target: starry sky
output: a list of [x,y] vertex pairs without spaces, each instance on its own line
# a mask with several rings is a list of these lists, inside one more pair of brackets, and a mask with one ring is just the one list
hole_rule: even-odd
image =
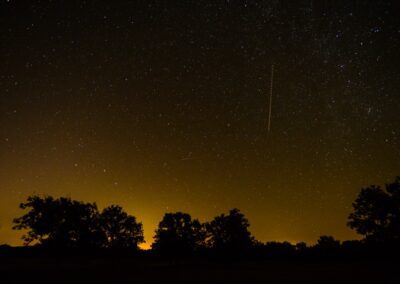
[[[0,8],[0,243],[21,244],[20,233],[11,231],[11,220],[23,213],[17,206],[31,194],[47,194],[98,203],[100,208],[112,204],[119,204],[143,222],[147,246],[151,243],[155,228],[165,212],[184,211],[204,222],[233,207],[239,207],[250,220],[252,234],[260,241],[315,242],[320,235],[329,234],[343,240],[358,238],[345,224],[352,203],[362,186],[391,182],[400,172],[400,25],[399,4],[394,1],[282,1],[278,0],[260,1],[33,1],[1,0]],[[274,68],[271,130],[267,130],[272,63]]]

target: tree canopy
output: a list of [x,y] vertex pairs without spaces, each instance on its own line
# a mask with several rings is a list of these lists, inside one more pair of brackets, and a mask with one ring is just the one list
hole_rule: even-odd
[[339,240],[337,240],[332,236],[323,235],[322,237],[321,235],[317,242],[316,247],[320,249],[331,250],[336,250],[340,247],[340,243],[341,244]]
[[95,223],[98,210],[95,203],[85,203],[72,200],[68,198],[63,198],[55,199],[49,196],[44,198],[37,196],[32,196],[27,198],[27,202],[20,204],[20,209],[30,209],[30,211],[21,217],[14,219],[14,229],[20,230],[24,229],[29,231],[22,238],[26,244],[30,244],[34,242],[44,245],[72,247],[91,246],[95,246],[101,238],[98,229],[98,224]]
[[138,244],[142,243],[144,242],[143,231],[143,227],[141,223],[137,223],[135,216],[130,216],[125,212],[124,212],[122,207],[113,205],[104,209],[99,217],[99,222],[101,230],[105,235],[107,243],[107,247],[116,248],[137,248]]
[[362,189],[357,198],[353,204],[353,211],[349,216],[348,226],[353,229],[358,233],[364,236],[367,240],[379,242],[391,242],[400,240],[400,177],[397,177],[394,182],[386,185],[384,190],[378,186],[372,186]]
[[211,222],[207,224],[208,240],[208,245],[213,248],[220,250],[245,250],[250,248],[254,243],[254,239],[248,229],[250,225],[248,221],[238,208],[230,210],[228,215],[222,214],[214,218]]
[[174,213],[166,213],[157,228],[152,248],[163,253],[169,253],[182,254],[194,252],[203,246],[205,239],[205,227],[196,219],[192,219],[189,214],[180,212]]
[[22,238],[26,245],[34,243],[44,246],[59,247],[95,248],[106,247],[112,248],[117,247],[128,247],[137,248],[137,245],[143,242],[143,231],[141,223],[137,223],[135,217],[131,216],[124,212],[121,207],[117,206],[106,207],[100,215],[97,205],[94,203],[86,203],[62,197],[57,199],[50,197],[30,196],[25,203],[20,204],[21,209],[29,209],[29,212],[18,218],[14,219],[14,229],[19,230],[27,230],[27,232]]

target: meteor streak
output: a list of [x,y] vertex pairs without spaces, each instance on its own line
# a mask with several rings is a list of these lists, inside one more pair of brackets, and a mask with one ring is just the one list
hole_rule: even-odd
[[274,71],[274,64],[272,64],[271,67],[271,72],[270,89],[269,107],[268,119],[268,123],[267,128],[269,134],[271,126],[271,121],[272,105],[273,89]]

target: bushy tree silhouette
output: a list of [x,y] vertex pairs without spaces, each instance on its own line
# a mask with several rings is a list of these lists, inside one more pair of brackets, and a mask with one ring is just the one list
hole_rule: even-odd
[[96,203],[86,203],[73,200],[69,198],[61,198],[55,199],[51,197],[30,196],[25,203],[20,204],[20,209],[29,209],[29,212],[19,218],[14,219],[14,229],[19,230],[28,230],[27,234],[22,237],[26,245],[36,243],[40,245],[61,248],[128,248],[137,248],[137,245],[143,242],[143,231],[141,223],[137,223],[135,217],[129,215],[123,211],[121,207],[117,206],[106,207],[100,215]]
[[354,211],[349,215],[349,219],[348,226],[353,229],[358,233],[365,236],[365,239],[376,242],[400,242],[400,177],[397,177],[393,183],[385,185],[385,190],[378,186],[372,186],[362,189],[357,198],[353,204]]
[[61,247],[86,247],[99,246],[103,240],[97,221],[98,210],[95,203],[85,203],[72,200],[68,198],[63,198],[55,199],[49,196],[44,198],[37,196],[30,196],[25,203],[20,204],[20,209],[31,209],[28,213],[19,218],[14,219],[14,229],[21,230],[28,230],[27,234],[22,237],[26,245],[36,242],[42,245]]
[[224,251],[242,251],[251,248],[254,242],[254,239],[249,232],[248,227],[250,226],[248,221],[239,209],[231,209],[228,215],[222,214],[214,218],[211,222],[207,224],[208,240],[207,239],[208,246],[217,250]]
[[133,216],[129,216],[120,206],[112,205],[112,206],[105,208],[102,212],[99,217],[99,221],[100,227],[106,238],[106,247],[113,248],[130,248],[137,249],[139,244],[144,242],[143,232],[143,228],[142,223],[136,222],[136,218]]
[[179,255],[191,253],[197,250],[203,246],[205,238],[205,228],[198,220],[194,219],[192,220],[191,216],[186,213],[179,212],[175,213],[166,213],[160,223],[156,232],[152,246],[153,249],[162,253]]

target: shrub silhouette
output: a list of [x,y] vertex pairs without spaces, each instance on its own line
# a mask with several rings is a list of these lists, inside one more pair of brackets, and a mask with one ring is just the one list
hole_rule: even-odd
[[26,246],[33,243],[40,245],[61,248],[96,248],[121,246],[126,247],[131,246],[137,249],[137,244],[143,241],[143,232],[141,224],[137,224],[135,218],[124,213],[121,207],[115,206],[107,207],[100,215],[96,203],[86,203],[64,198],[55,199],[51,197],[30,196],[25,203],[20,204],[20,209],[29,209],[29,212],[19,218],[14,219],[14,230],[28,230],[27,234],[22,237]]
[[180,212],[174,213],[166,213],[158,226],[154,239],[155,240],[152,246],[153,249],[162,253],[179,255],[193,253],[203,246],[205,238],[205,228],[198,220],[194,219],[193,220],[189,214]]
[[362,189],[357,198],[353,204],[354,211],[349,215],[349,219],[348,226],[353,229],[358,233],[364,236],[367,240],[380,243],[395,242],[399,242],[400,238],[400,177],[397,177],[393,183],[386,185],[385,190],[378,186],[372,186]]
[[249,232],[248,227],[250,226],[248,221],[239,209],[231,209],[228,215],[222,214],[214,218],[211,222],[206,225],[207,227],[208,238],[207,241],[208,246],[217,250],[224,251],[241,251],[250,249],[254,243],[254,239]]

